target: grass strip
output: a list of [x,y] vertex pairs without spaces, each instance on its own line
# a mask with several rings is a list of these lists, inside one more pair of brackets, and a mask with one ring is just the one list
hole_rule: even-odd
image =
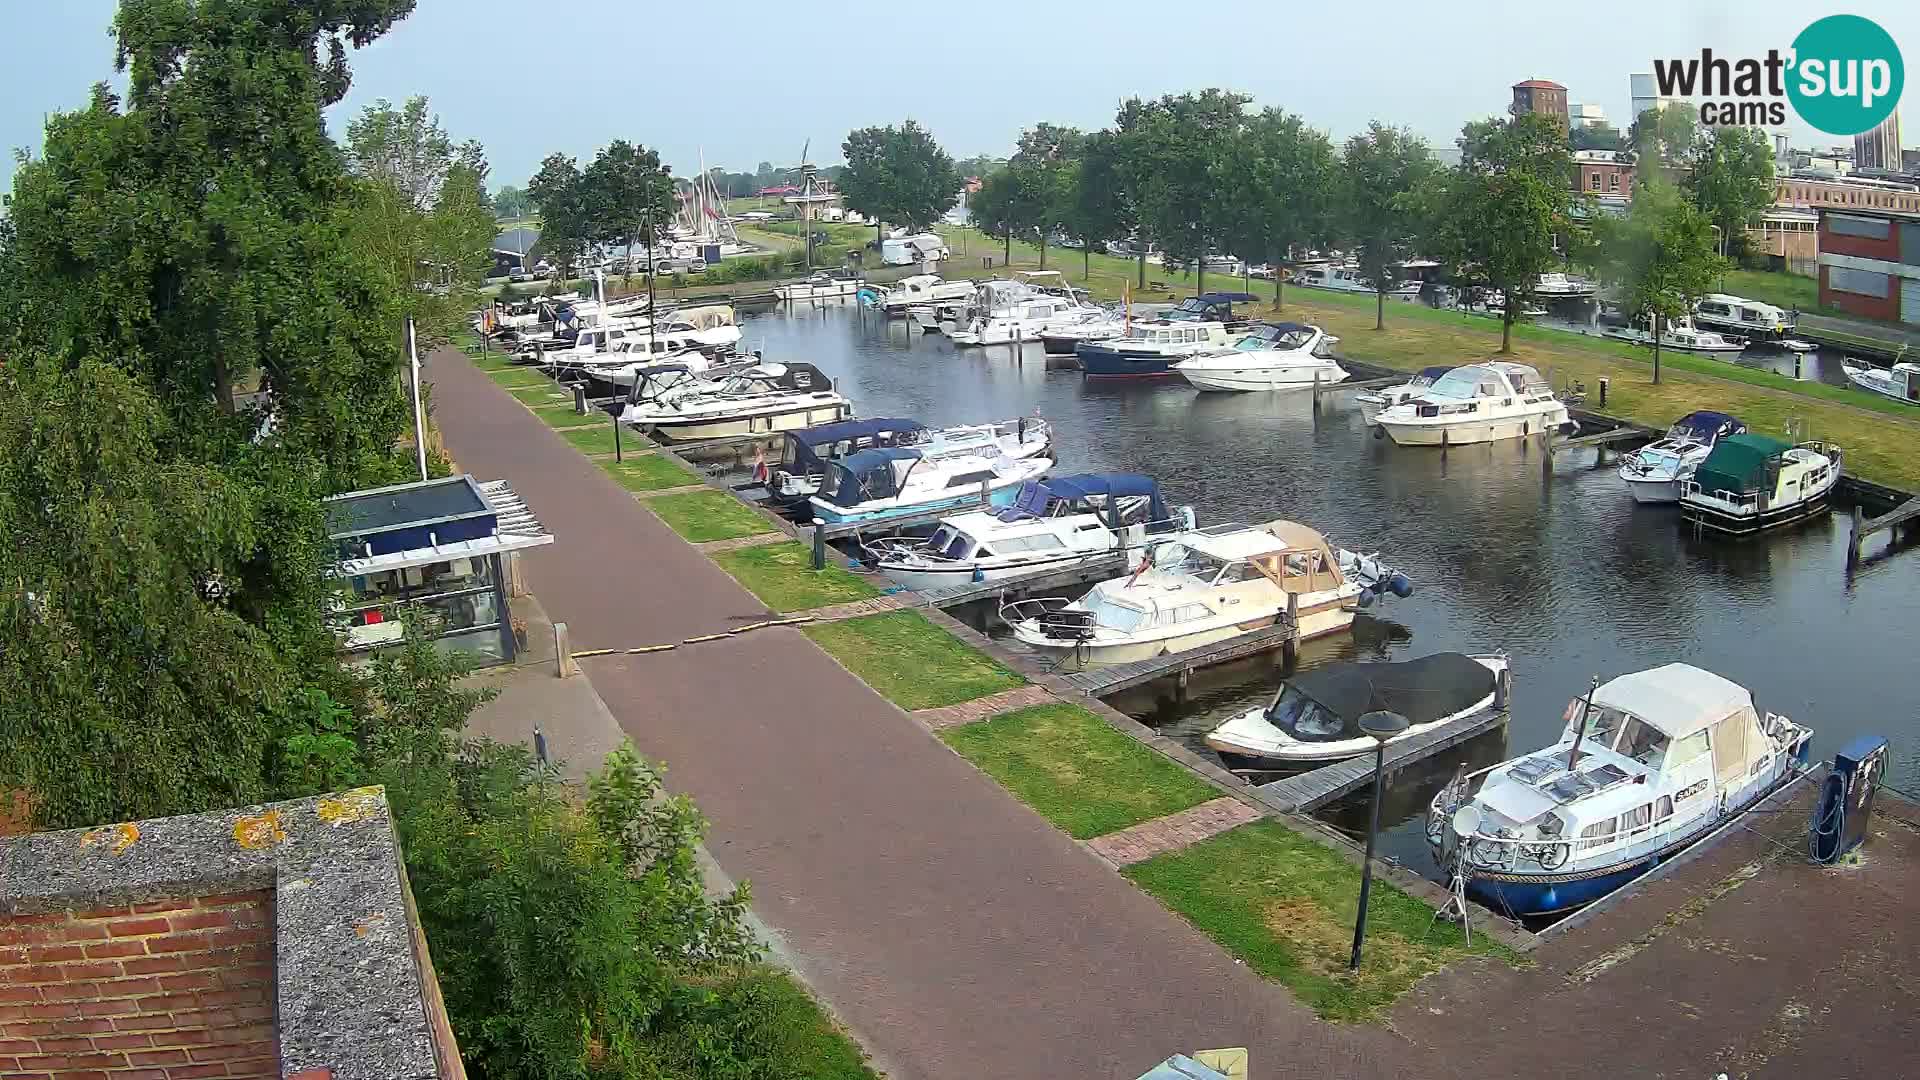
[[626,490],[636,492],[657,490],[701,482],[701,478],[692,473],[675,461],[662,455],[630,452],[624,461],[603,460],[597,463]]
[[876,597],[880,592],[865,580],[829,562],[825,570],[811,570],[811,552],[807,546],[796,542],[778,542],[714,553],[713,560],[772,610],[783,613],[799,611]]
[[1213,799],[1217,792],[1178,765],[1118,731],[1084,708],[1066,703],[1035,706],[942,731],[941,738],[1043,816],[1076,839],[1089,839],[1190,808]]
[[1177,851],[1126,868],[1121,872],[1266,978],[1282,983],[1324,1018],[1343,1021],[1376,1020],[1409,988],[1444,965],[1471,955],[1490,955],[1515,963],[1516,953],[1483,933],[1474,934],[1469,947],[1457,926],[1433,920],[1433,908],[1384,881],[1374,881],[1361,970],[1348,972],[1360,870],[1340,854],[1278,823],[1264,820],[1242,826]]
[[583,414],[574,412],[571,405],[557,404],[551,407],[541,407],[533,410],[548,426],[558,429],[585,428],[596,425],[610,430],[612,422],[607,414],[597,409],[591,409]]
[[1026,680],[981,653],[959,641],[912,610],[900,610],[807,627],[802,631],[862,680],[903,709],[914,710],[948,706],[1022,686]]
[[536,387],[554,387],[556,384],[537,369],[524,367],[509,367],[487,371],[486,375],[499,385],[509,388]]
[[775,528],[767,519],[727,493],[713,490],[703,490],[662,496],[647,500],[645,504],[671,528],[688,541],[697,543],[738,538],[771,531]]
[[[586,454],[615,453],[613,426],[611,422],[603,422],[597,425],[576,427],[560,430],[561,436],[578,451]],[[644,445],[644,437],[628,431],[623,434],[623,444]]]

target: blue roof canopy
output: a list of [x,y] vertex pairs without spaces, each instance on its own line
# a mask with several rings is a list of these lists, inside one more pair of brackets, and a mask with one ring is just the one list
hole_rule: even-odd
[[830,423],[787,433],[793,447],[791,464],[797,472],[811,474],[823,468],[825,459],[815,449],[846,441],[876,439],[886,434],[897,438],[904,435],[916,435],[927,430],[919,421],[902,418],[870,418]]
[[831,472],[821,494],[838,506],[851,506],[873,499],[888,498],[898,493],[892,470],[893,462],[923,458],[919,450],[904,448],[873,448],[859,451],[831,464]]
[[1720,412],[1703,410],[1690,413],[1677,420],[1668,431],[1671,437],[1686,436],[1700,442],[1712,442],[1721,437],[1742,433],[1748,430],[1743,422],[1732,416]]
[[1143,474],[1121,473],[1092,473],[1049,478],[1026,483],[1010,508],[998,512],[1003,520],[1013,521],[1023,517],[1042,517],[1050,499],[1074,502],[1084,502],[1097,498],[1109,501],[1130,496],[1146,496],[1149,500],[1148,522],[1168,521],[1169,515],[1155,480]]

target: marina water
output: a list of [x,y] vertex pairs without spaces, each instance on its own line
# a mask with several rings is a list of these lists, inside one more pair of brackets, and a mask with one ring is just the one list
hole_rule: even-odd
[[[1693,536],[1672,507],[1636,507],[1609,463],[1596,470],[1592,449],[1560,455],[1550,482],[1542,480],[1538,449],[1515,441],[1443,451],[1401,447],[1372,438],[1350,393],[1328,395],[1316,420],[1310,393],[1202,395],[1178,381],[1086,381],[1068,358],[1045,356],[1038,345],[965,349],[839,305],[752,317],[741,346],[763,350],[768,359],[810,361],[836,380],[861,416],[903,416],[938,425],[1042,415],[1054,425],[1059,472],[1138,471],[1156,476],[1171,504],[1193,504],[1201,524],[1293,518],[1319,529],[1337,544],[1382,555],[1417,583],[1414,597],[1376,605],[1346,634],[1303,645],[1300,664],[1417,657],[1439,651],[1508,652],[1516,669],[1511,725],[1396,776],[1383,809],[1384,852],[1431,874],[1420,825],[1428,796],[1464,761],[1476,768],[1552,742],[1561,730],[1563,709],[1590,681],[1680,660],[1713,670],[1752,689],[1757,705],[1814,727],[1816,759],[1858,733],[1885,734],[1895,748],[1888,783],[1920,791],[1920,680],[1913,675],[1911,637],[1920,608],[1920,551],[1870,561],[1848,579],[1842,515],[1746,542]],[[1171,686],[1148,686],[1110,703],[1207,753],[1198,736],[1227,717],[1268,701],[1282,676],[1278,655],[1195,673],[1185,703],[1174,703]],[[1342,828],[1364,829],[1364,795],[1322,812]],[[1807,377],[1837,369],[1836,357],[1807,357]],[[1793,360],[1775,355],[1759,363],[1791,372]]]

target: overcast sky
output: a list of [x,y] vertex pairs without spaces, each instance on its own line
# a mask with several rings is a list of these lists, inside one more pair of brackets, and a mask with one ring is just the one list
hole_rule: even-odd
[[[368,101],[425,94],[456,138],[478,137],[488,148],[493,182],[523,184],[543,156],[557,150],[585,158],[619,136],[653,147],[682,175],[706,165],[751,172],[759,161],[794,164],[808,139],[815,163],[835,163],[842,138],[854,127],[916,118],[956,157],[1008,153],[1022,128],[1043,120],[1089,128],[1105,125],[1123,98],[1222,85],[1296,112],[1341,139],[1375,119],[1408,126],[1437,144],[1450,143],[1464,121],[1501,112],[1516,81],[1537,76],[1568,85],[1570,101],[1597,103],[1624,128],[1628,120],[1629,73],[1649,70],[1652,58],[1695,56],[1703,45],[1735,58],[1782,48],[1814,17],[1843,11],[1872,17],[1892,34],[1910,63],[1920,61],[1920,3],[1876,1],[1832,9],[1783,0],[1615,0],[1607,4],[1492,2],[1277,3],[1272,0],[1210,0],[1194,5],[1133,0],[916,3],[902,0],[704,4],[654,0],[420,0],[417,11],[380,42],[352,56],[353,91],[329,116],[336,132]],[[47,113],[81,106],[93,81],[111,76],[110,0],[6,0],[6,34],[0,37],[0,145],[38,150]],[[1920,144],[1920,106],[1914,106],[1904,141]],[[1842,141],[1795,128],[1795,145]],[[0,184],[10,185],[13,163],[0,159]]]

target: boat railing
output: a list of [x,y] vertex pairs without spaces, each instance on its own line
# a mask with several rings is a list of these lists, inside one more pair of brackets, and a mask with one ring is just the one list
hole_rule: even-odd
[[1760,492],[1746,492],[1736,493],[1719,490],[1708,492],[1701,488],[1698,481],[1690,478],[1682,481],[1682,497],[1690,495],[1720,503],[1739,509],[1752,511],[1758,508],[1760,497]]

